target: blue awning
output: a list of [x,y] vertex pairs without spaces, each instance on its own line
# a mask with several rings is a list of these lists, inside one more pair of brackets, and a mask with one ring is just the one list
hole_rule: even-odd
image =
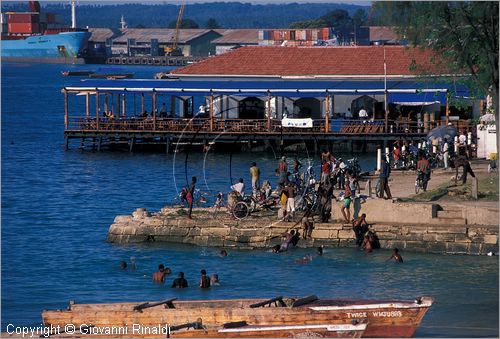
[[388,103],[390,103],[408,106],[415,106],[428,105],[438,103],[442,105],[446,105],[446,92],[423,92],[418,93],[389,93],[388,99]]
[[[183,96],[206,96],[210,95],[251,96],[261,97],[266,96],[293,97],[297,98],[306,97],[324,97],[328,95],[353,95],[358,96],[365,95],[384,94],[386,89],[389,96],[389,102],[434,102],[446,103],[446,91],[457,91],[457,85],[449,82],[428,82],[413,80],[393,80],[387,81],[386,88],[383,80],[319,80],[315,79],[307,80],[280,80],[264,78],[260,81],[250,80],[246,81],[240,80],[196,80],[164,79],[126,79],[118,80],[96,79],[87,79],[71,86],[64,87],[66,90],[74,92],[88,92],[97,91],[109,93],[147,93],[156,92],[160,94]],[[460,96],[469,96],[469,90],[462,85],[460,91]]]

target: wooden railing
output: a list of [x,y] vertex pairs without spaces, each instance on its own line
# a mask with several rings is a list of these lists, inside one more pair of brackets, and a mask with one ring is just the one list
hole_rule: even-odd
[[[280,120],[271,120],[269,129],[267,119],[214,119],[210,130],[210,120],[206,118],[195,118],[191,119],[183,118],[141,118],[137,117],[109,118],[81,117],[69,117],[67,131],[122,131],[139,132],[143,131],[152,132],[191,132],[238,133],[245,134],[264,133],[268,132],[293,134],[310,133],[370,134],[391,133],[402,133],[407,134],[424,133],[438,126],[445,125],[444,121],[429,122],[426,129],[423,123],[413,121],[395,120],[388,121],[388,128],[386,132],[384,120],[367,121],[355,120],[331,119],[329,123],[330,131],[325,131],[325,119],[313,120],[313,128],[282,127]],[[471,123],[467,120],[450,121],[460,132],[464,129],[471,130]]]

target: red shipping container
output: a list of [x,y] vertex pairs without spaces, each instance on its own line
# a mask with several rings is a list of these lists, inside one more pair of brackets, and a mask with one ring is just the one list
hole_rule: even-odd
[[278,41],[282,40],[281,39],[280,35],[280,31],[276,30],[274,30],[273,33],[273,40]]
[[39,21],[39,14],[29,13],[13,13],[8,15],[8,22],[11,23],[38,23]]
[[39,27],[39,23],[9,23],[8,25],[9,31],[10,33],[25,34],[40,33]]
[[307,31],[306,29],[306,39],[307,41],[311,41],[312,39],[312,31],[308,29]]
[[286,30],[288,31],[284,31],[284,40],[290,40],[291,35],[290,32],[291,31]]

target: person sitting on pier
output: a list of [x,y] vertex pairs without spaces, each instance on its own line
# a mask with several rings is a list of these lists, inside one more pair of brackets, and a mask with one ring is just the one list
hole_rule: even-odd
[[390,258],[385,261],[388,261],[394,259],[396,262],[403,263],[403,260],[400,254],[399,253],[399,249],[394,247],[393,252]]
[[364,212],[362,215],[353,221],[353,230],[355,234],[356,238],[356,244],[357,246],[361,246],[363,242],[363,239],[365,234],[368,230],[368,224],[366,220],[366,215]]
[[201,271],[201,275],[199,284],[199,288],[209,288],[210,286],[210,278],[208,277],[205,269],[202,269]]
[[163,264],[160,264],[158,267],[158,271],[154,272],[153,275],[153,281],[159,283],[163,283],[165,279],[165,268]]
[[244,190],[245,186],[243,180],[243,178],[240,178],[237,183],[231,186],[231,189],[236,192],[242,197],[244,196]]
[[179,271],[178,278],[174,279],[172,286],[172,288],[186,288],[188,287],[188,283],[186,279],[184,277],[184,273]]

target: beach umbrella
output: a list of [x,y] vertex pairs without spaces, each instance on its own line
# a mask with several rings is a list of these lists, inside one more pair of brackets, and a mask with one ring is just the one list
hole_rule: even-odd
[[433,129],[427,134],[427,138],[428,142],[432,142],[432,138],[436,138],[441,142],[446,137],[448,141],[452,141],[457,134],[457,131],[455,127],[451,125],[447,125],[445,126],[440,126]]

